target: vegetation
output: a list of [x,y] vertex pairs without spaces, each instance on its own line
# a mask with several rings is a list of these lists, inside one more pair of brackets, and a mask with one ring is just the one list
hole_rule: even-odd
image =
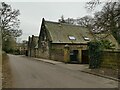
[[[120,1],[117,2],[108,2],[104,5],[103,9],[99,12],[96,12],[94,18],[94,23],[95,21],[93,28],[93,30],[101,33],[105,32],[106,34],[106,32],[110,33],[109,32],[113,34],[113,35],[120,44],[120,28],[119,30],[120,26]],[[95,7],[96,6],[100,4],[101,4],[100,0],[94,0],[94,2],[91,2],[93,1],[87,3],[87,7],[86,8],[90,9],[88,10],[93,10]]]
[[62,14],[61,19],[57,20],[62,23],[66,23],[66,22],[63,15]]
[[96,41],[97,42],[90,42],[89,45],[89,57],[90,59],[89,64],[89,68],[93,68],[91,69],[95,68],[99,68],[101,63],[100,59],[101,60],[100,58],[101,54],[101,48],[100,44],[101,46],[100,42]]
[[107,40],[101,40],[100,43],[101,47],[100,45],[101,49],[114,49],[115,45],[113,44],[111,44],[113,43]]
[[4,51],[8,52],[12,52],[14,48],[13,47],[16,41],[16,37],[18,37],[22,35],[22,30],[19,29],[20,20],[18,18],[19,14],[20,16],[20,11],[19,10],[15,10],[15,8],[13,11],[12,7],[4,2],[0,3],[2,7],[0,8],[1,18],[2,16],[1,21],[1,25],[0,29],[1,27],[2,37],[2,46],[4,47],[2,47]]
[[[94,16],[94,17],[89,16],[85,16],[80,18],[75,19],[73,18],[69,18],[65,19],[62,17],[60,21],[64,21],[64,23],[73,24],[77,24],[77,25],[89,28],[93,33],[102,34],[104,33],[106,36],[101,39],[94,41],[89,43],[89,47],[90,63],[90,68],[99,68],[101,63],[102,62],[100,58],[102,57],[100,57],[101,55],[101,51],[104,49],[114,49],[114,46],[116,45],[111,44],[113,43],[107,40],[105,40],[105,37],[110,34],[112,34],[120,44],[120,1],[118,2],[106,2],[101,11],[95,13]],[[103,3],[99,1],[101,0],[91,0],[91,1],[86,3],[86,7],[91,13],[94,10],[96,6],[101,4]]]
[[90,65],[90,68],[100,68],[102,62],[101,57],[102,50],[107,49],[113,49],[115,45],[113,44],[111,44],[113,43],[107,40],[101,40],[99,41],[93,41],[89,43],[89,53],[90,63],[89,61]]
[[[101,11],[95,13],[94,16],[94,17],[89,16],[85,16],[80,18],[75,19],[73,18],[68,18],[66,19],[62,18],[58,21],[65,21],[67,23],[71,24],[75,24],[85,27],[89,28],[93,33],[97,33],[102,34],[100,33],[105,33],[106,35],[111,33],[116,39],[120,44],[120,1],[118,2],[106,2],[106,3],[103,7]],[[92,0],[94,1],[87,2],[86,5],[87,10],[91,11],[91,13],[93,9],[94,10],[96,6],[102,3],[102,2],[99,1],[101,0]]]

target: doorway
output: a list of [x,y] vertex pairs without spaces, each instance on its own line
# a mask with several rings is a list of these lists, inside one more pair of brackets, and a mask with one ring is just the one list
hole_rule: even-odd
[[89,53],[88,55],[88,50],[82,50],[82,64],[89,64],[89,55],[88,57]]
[[79,63],[78,56],[78,50],[72,50],[70,53],[70,62],[73,63]]

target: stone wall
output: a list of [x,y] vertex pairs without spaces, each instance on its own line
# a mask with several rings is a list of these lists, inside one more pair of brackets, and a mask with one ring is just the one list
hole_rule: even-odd
[[[78,50],[80,47],[82,50],[86,50],[87,49],[87,45],[74,44],[69,44],[69,46],[70,49],[73,50]],[[55,48],[60,49],[64,49],[65,45],[68,45],[68,44],[52,44],[52,47],[50,48],[54,49]]]
[[[62,61],[62,62],[70,62],[70,51],[72,51],[72,50],[78,50],[78,60],[79,60],[79,62],[83,62],[81,61],[82,60],[82,52],[81,52],[82,50],[86,50],[87,49],[87,45],[71,44],[68,45],[68,48],[65,48],[65,46],[66,44],[53,44],[51,45],[50,56],[51,58],[49,58],[54,60]],[[68,49],[68,50],[67,50]]]
[[37,56],[36,57],[40,58],[49,59],[49,50],[45,51],[43,51],[40,47],[37,52],[38,52]]
[[35,57],[35,51],[32,47],[31,52],[31,57]]
[[64,50],[62,49],[51,49],[51,59],[54,60],[62,61],[63,63],[64,59]]
[[109,68],[116,69],[118,68],[118,65],[120,65],[120,57],[119,59],[120,55],[120,51],[112,51],[108,50],[110,51],[103,51],[101,57],[102,62],[101,67]]
[[36,55],[35,56],[39,58],[50,59],[59,61],[64,62],[70,62],[70,51],[74,50],[78,50],[78,59],[81,64],[82,60],[82,50],[87,50],[87,45],[72,44],[67,45],[70,47],[66,49],[65,46],[67,44],[56,44],[52,43],[52,44],[47,43],[47,45],[45,46],[47,46],[45,50],[43,49],[45,48],[39,47],[37,51],[36,49]]

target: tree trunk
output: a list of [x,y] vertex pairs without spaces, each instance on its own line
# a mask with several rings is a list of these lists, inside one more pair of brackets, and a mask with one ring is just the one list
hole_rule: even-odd
[[[1,27],[1,11],[0,14],[0,89],[2,89],[2,79],[1,81],[2,75],[2,40]],[[1,3],[0,6],[1,8]]]

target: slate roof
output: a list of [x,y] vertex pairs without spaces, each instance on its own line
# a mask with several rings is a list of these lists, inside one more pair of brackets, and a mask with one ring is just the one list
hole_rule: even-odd
[[[76,43],[87,44],[87,42],[88,42],[94,39],[94,38],[90,31],[86,28],[75,25],[68,24],[55,22],[48,21],[44,21],[45,26],[50,35],[52,43],[69,43],[67,44],[72,43]],[[70,38],[71,36],[71,40]]]

